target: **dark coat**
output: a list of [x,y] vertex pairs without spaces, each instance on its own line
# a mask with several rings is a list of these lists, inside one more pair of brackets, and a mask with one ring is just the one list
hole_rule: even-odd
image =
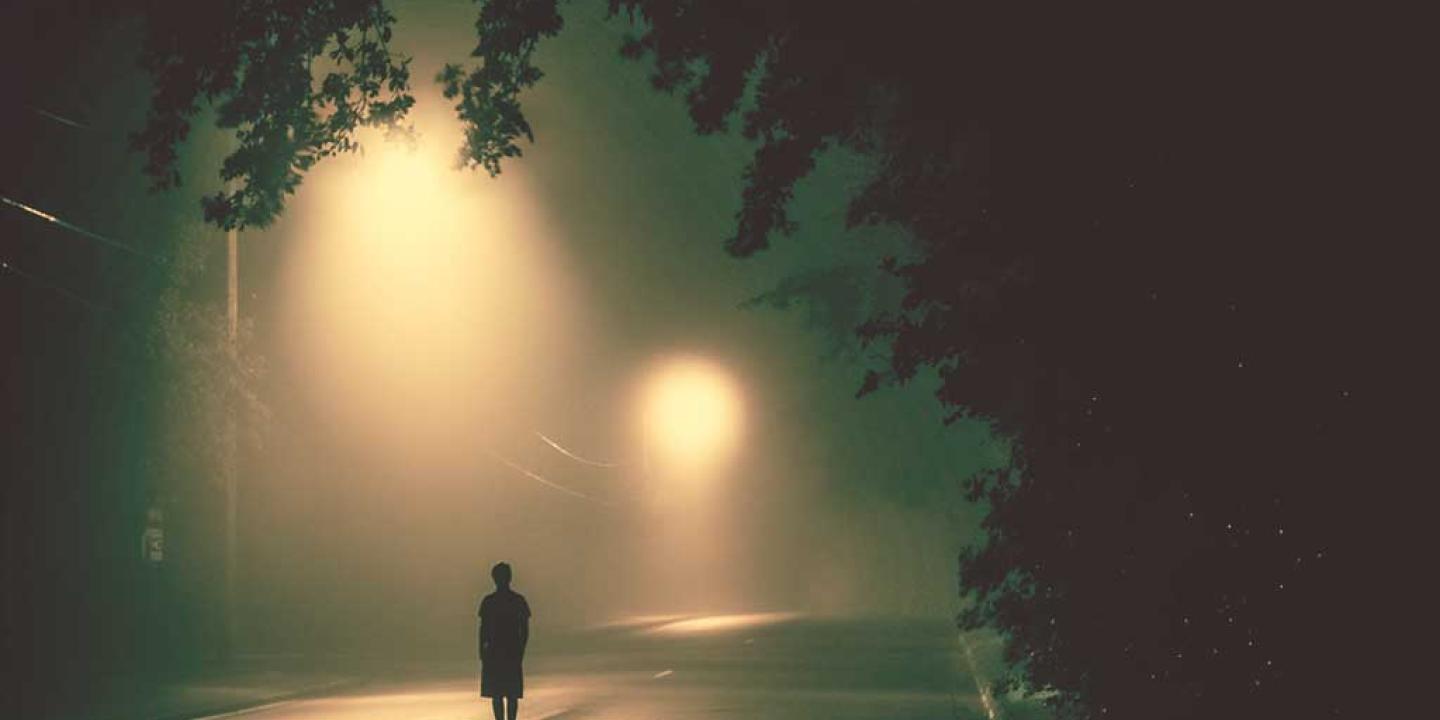
[[498,590],[482,599],[478,612],[480,620],[479,639],[479,652],[482,665],[481,682],[481,696],[523,698],[523,678],[522,663],[528,639],[528,625],[531,612],[523,596],[506,588]]

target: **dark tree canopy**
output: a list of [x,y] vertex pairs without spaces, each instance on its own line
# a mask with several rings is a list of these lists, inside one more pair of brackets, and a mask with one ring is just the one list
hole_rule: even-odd
[[[786,205],[821,153],[839,147],[867,154],[879,169],[849,204],[850,225],[899,225],[915,241],[914,257],[883,264],[906,288],[901,306],[854,329],[891,350],[889,367],[866,378],[861,392],[938,370],[941,400],[955,415],[989,419],[1016,447],[1011,467],[969,480],[970,495],[988,504],[984,542],[960,557],[960,589],[971,602],[961,624],[998,628],[1019,685],[1048,690],[1061,717],[1328,717],[1348,708],[1359,690],[1347,664],[1315,649],[1317,636],[1339,649],[1364,631],[1353,614],[1365,590],[1349,580],[1375,516],[1351,504],[1347,487],[1368,472],[1373,431],[1359,407],[1375,375],[1369,352],[1390,328],[1372,312],[1382,283],[1335,240],[1364,235],[1364,223],[1333,200],[1363,175],[1341,141],[1348,111],[1317,99],[1351,94],[1344,52],[1294,34],[1287,17],[1197,9],[1191,14],[1146,3],[1043,7],[985,2],[766,0],[610,0],[611,12],[631,19],[638,33],[618,50],[648,65],[656,89],[684,94],[698,132],[739,131],[760,143],[744,178],[742,205],[726,249],[749,257],[795,228]],[[137,138],[161,184],[173,181],[174,150],[200,97],[222,100],[221,125],[241,128],[241,151],[226,162],[226,176],[249,181],[206,209],[225,225],[264,223],[317,158],[347,148],[357,123],[396,121],[409,106],[404,65],[385,50],[391,19],[378,2],[242,2],[224,13],[155,5],[145,58],[159,80],[151,123]],[[518,96],[542,77],[531,56],[538,42],[562,29],[556,0],[480,1],[475,67],[448,66],[438,78],[468,129],[463,159],[494,174],[531,136]],[[337,42],[348,50],[326,56],[343,68],[318,96],[308,92],[311,62]]]
[[502,0],[483,4],[476,25],[479,42],[472,54],[480,63],[468,72],[458,64],[447,64],[435,79],[443,85],[445,98],[457,101],[456,110],[465,127],[465,144],[460,153],[461,164],[468,167],[482,167],[493,176],[499,174],[502,159],[521,155],[517,141],[521,135],[533,142],[533,133],[521,110],[518,93],[538,82],[543,73],[530,61],[533,51],[540,38],[553,35],[561,29],[562,21],[555,3],[524,0]]
[[201,101],[216,105],[218,127],[236,130],[237,146],[225,159],[221,176],[236,186],[205,199],[205,219],[226,228],[267,225],[283,211],[285,198],[296,190],[304,174],[322,158],[355,148],[354,131],[363,124],[399,129],[410,106],[408,61],[388,50],[394,17],[379,0],[238,0],[234,2],[137,2],[146,22],[141,64],[156,79],[147,125],[131,139],[135,148],[146,155],[145,171],[160,189],[180,184],[176,146],[186,139]]
[[[630,18],[640,32],[619,50],[649,64],[656,89],[685,94],[697,132],[721,132],[739,115],[741,133],[758,141],[728,251],[747,257],[795,228],[785,210],[795,188],[826,149],[842,147],[872,156],[880,168],[849,204],[849,224],[898,224],[914,237],[916,258],[884,264],[907,288],[900,308],[857,327],[861,337],[890,347],[890,367],[865,379],[861,393],[934,367],[942,379],[938,398],[958,416],[983,417],[1017,444],[1011,467],[968,480],[970,496],[989,505],[984,541],[960,557],[960,589],[972,601],[961,625],[1002,630],[1015,685],[1051,691],[1061,717],[1332,717],[1356,699],[1350,668],[1313,648],[1322,634],[1340,649],[1363,631],[1348,622],[1364,593],[1349,579],[1372,521],[1352,508],[1344,487],[1366,472],[1369,432],[1355,400],[1373,379],[1364,357],[1379,326],[1365,315],[1378,281],[1328,243],[1352,230],[1356,217],[1313,208],[1355,159],[1324,140],[1331,130],[1308,84],[1332,71],[1317,48],[1297,38],[1276,52],[1284,25],[1264,14],[1188,16],[1141,3],[1045,9],[998,3],[611,0],[611,11]],[[554,1],[485,3],[486,30],[521,48],[553,31]],[[1354,522],[1349,537],[1337,536],[1330,524],[1341,514]]]

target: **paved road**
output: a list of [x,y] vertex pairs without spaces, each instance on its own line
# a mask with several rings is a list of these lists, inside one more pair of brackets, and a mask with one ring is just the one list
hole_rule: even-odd
[[[777,616],[652,620],[604,628],[584,635],[549,641],[539,637],[527,662],[527,694],[521,705],[521,719],[682,720],[693,718],[799,718],[919,720],[984,719],[988,716],[965,656],[946,623],[815,621]],[[375,682],[333,695],[281,703],[228,716],[250,720],[484,720],[490,717],[488,702],[480,700],[471,668],[449,667]]]

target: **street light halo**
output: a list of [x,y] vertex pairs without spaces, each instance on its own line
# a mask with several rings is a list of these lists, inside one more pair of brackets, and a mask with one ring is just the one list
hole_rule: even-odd
[[664,472],[693,477],[714,469],[736,451],[742,431],[743,403],[739,387],[728,370],[715,361],[697,356],[684,355],[665,358],[656,364],[647,377],[642,401],[641,430],[647,463]]
[[457,123],[445,113],[416,111],[417,138],[384,139],[380,130],[364,133],[365,153],[336,158],[314,172],[294,211],[296,241],[286,260],[286,324],[307,393],[365,450],[405,458],[425,457],[440,465],[464,466],[474,461],[466,449],[479,439],[492,440],[525,423],[535,403],[533,388],[546,386],[567,360],[575,319],[572,286],[554,235],[519,165],[499,179],[455,168],[452,153],[462,139]]

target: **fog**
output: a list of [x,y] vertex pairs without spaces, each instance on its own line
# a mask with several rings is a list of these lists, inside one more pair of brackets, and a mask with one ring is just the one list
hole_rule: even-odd
[[926,379],[858,401],[853,394],[871,358],[847,338],[856,318],[801,303],[786,310],[740,307],[790,277],[857,267],[868,279],[847,290],[852,314],[893,302],[893,290],[869,270],[900,241],[880,230],[843,230],[843,199],[864,168],[830,157],[796,200],[801,234],[757,259],[737,261],[722,254],[748,145],[734,138],[695,137],[680,100],[652,92],[643,67],[617,57],[624,26],[587,5],[571,8],[563,35],[543,46],[537,60],[548,76],[526,100],[538,141],[496,178],[455,168],[459,127],[431,79],[444,61],[465,58],[474,42],[470,2],[399,3],[396,44],[414,57],[416,144],[406,148],[369,135],[364,154],[327,160],[311,173],[275,227],[243,233],[244,313],[253,320],[268,367],[263,394],[270,410],[261,445],[247,452],[241,468],[240,624],[250,650],[404,651],[452,656],[473,652],[474,613],[495,562],[506,560],[534,610],[537,632],[611,622],[636,615],[789,612],[811,615],[947,616],[955,611],[954,555],[974,530],[975,510],[962,503],[957,482],[1001,452],[976,425],[943,426]]

